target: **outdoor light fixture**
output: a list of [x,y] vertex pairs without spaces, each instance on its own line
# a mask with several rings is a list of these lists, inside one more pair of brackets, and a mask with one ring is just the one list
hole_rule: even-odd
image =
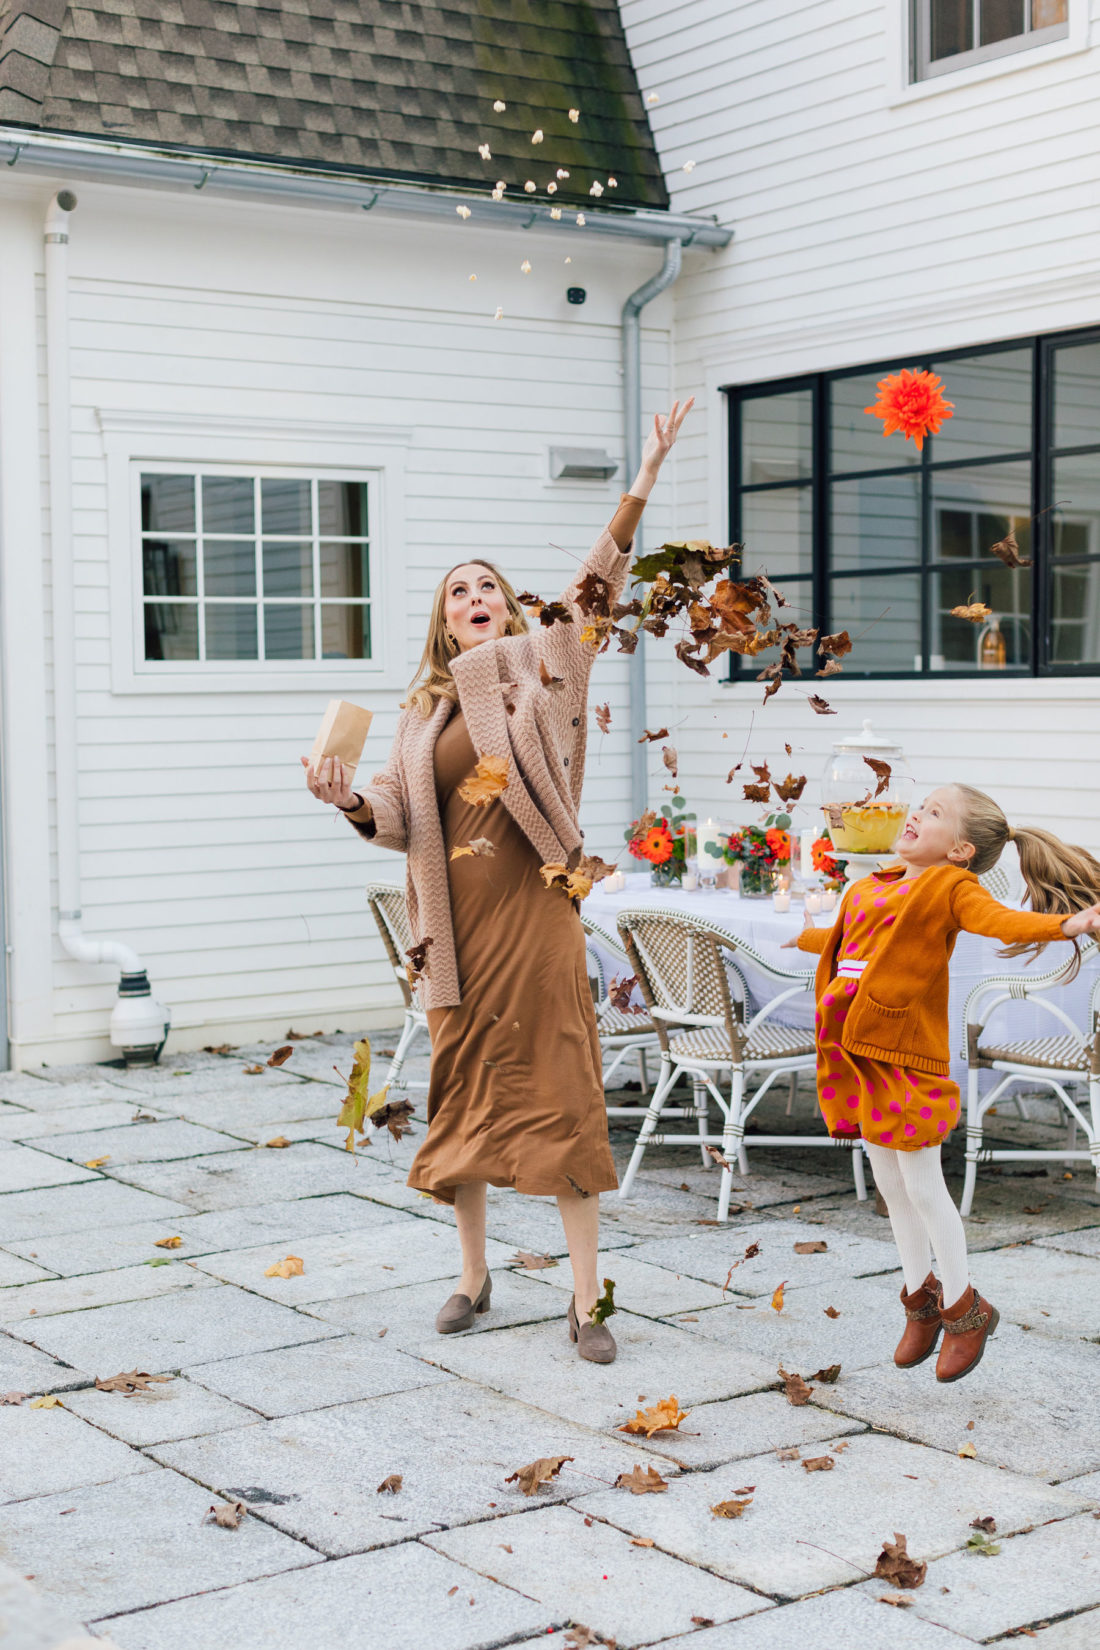
[[571,447],[556,447],[549,450],[551,480],[577,479],[606,481],[615,474],[619,466],[617,461],[610,457],[604,449],[587,449]]

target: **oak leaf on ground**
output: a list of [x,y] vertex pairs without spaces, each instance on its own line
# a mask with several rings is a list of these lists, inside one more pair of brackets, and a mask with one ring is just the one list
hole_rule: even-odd
[[832,1456],[825,1456],[802,1459],[803,1469],[808,1472],[828,1471],[833,1470],[835,1464]]
[[288,1044],[275,1049],[266,1062],[268,1067],[280,1067],[291,1057],[294,1051],[292,1044]]
[[29,1408],[43,1409],[57,1407],[65,1407],[62,1403],[61,1399],[55,1394],[44,1394],[31,1400]]
[[803,1406],[808,1402],[813,1390],[798,1372],[789,1372],[779,1365],[778,1372],[784,1384],[785,1394],[790,1404],[797,1406]]
[[261,1074],[265,1069],[264,1064],[255,1064],[242,1068],[244,1073],[250,1075],[256,1075]]
[[644,1469],[639,1465],[635,1465],[629,1473],[620,1473],[614,1483],[613,1487],[628,1489],[632,1494],[659,1493],[668,1489],[668,1482],[662,1478],[652,1465]]
[[506,1478],[505,1483],[516,1482],[524,1495],[533,1495],[542,1484],[548,1483],[558,1476],[563,1465],[567,1462],[571,1462],[574,1458],[569,1456],[541,1458],[522,1467]]
[[831,1385],[837,1383],[842,1365],[838,1363],[833,1365],[826,1366],[814,1372],[808,1377],[808,1381],[818,1381],[822,1383]]
[[510,758],[486,754],[480,756],[474,770],[458,789],[458,794],[463,801],[475,806],[485,806],[503,793],[509,785]]
[[900,1594],[887,1594],[878,1596],[878,1601],[897,1608],[911,1608],[914,1602],[913,1600]]
[[731,1499],[717,1503],[709,1508],[712,1514],[717,1517],[727,1519],[733,1519],[740,1518],[752,1503],[752,1497],[741,1499]]
[[108,1378],[96,1377],[95,1388],[100,1391],[117,1392],[128,1395],[147,1391],[151,1382],[170,1383],[172,1376],[151,1374],[135,1370],[124,1372]]
[[574,1624],[567,1632],[565,1638],[566,1650],[589,1650],[593,1646],[603,1646],[605,1650],[617,1650],[617,1639],[605,1636],[582,1624]]
[[89,1168],[97,1168],[110,1161],[109,1155],[106,1155],[88,1160],[83,1165]]
[[834,1319],[840,1316],[840,1311],[833,1306],[829,1306],[823,1309],[826,1316],[832,1319]]
[[301,1258],[293,1255],[287,1255],[283,1260],[275,1263],[264,1271],[264,1277],[279,1277],[285,1279],[304,1274],[304,1264]]
[[893,1542],[885,1541],[875,1566],[874,1575],[894,1585],[910,1590],[921,1586],[926,1578],[927,1562],[914,1560],[907,1552],[907,1537],[896,1531]]
[[5,1393],[0,1393],[0,1406],[7,1405],[20,1406],[28,1394],[17,1390],[11,1390]]
[[677,1430],[691,1412],[682,1410],[674,1394],[647,1409],[639,1409],[634,1417],[616,1429],[631,1434],[644,1434],[648,1439],[661,1432]]

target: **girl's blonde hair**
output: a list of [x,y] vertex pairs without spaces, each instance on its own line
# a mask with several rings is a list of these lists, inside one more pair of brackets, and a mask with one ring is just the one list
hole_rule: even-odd
[[[959,783],[951,787],[959,800],[958,843],[969,842],[975,849],[967,867],[979,876],[994,866],[1009,840],[1017,849],[1021,873],[1028,890],[1033,911],[1039,913],[1068,915],[1087,908],[1100,900],[1100,862],[1084,848],[1066,844],[1049,831],[1036,827],[1011,827],[999,806],[986,794],[970,786]],[[1006,947],[1000,954],[1009,958],[1027,953],[1038,956],[1045,946],[1018,944]],[[1074,939],[1075,955],[1068,978],[1074,978],[1080,966],[1080,946]]]
[[417,673],[410,685],[406,702],[425,719],[431,715],[439,699],[444,698],[455,701],[457,694],[451,670],[451,663],[461,650],[446,628],[445,606],[448,582],[458,566],[474,565],[486,568],[497,582],[505,598],[509,614],[505,627],[505,635],[518,635],[528,631],[528,620],[512,586],[495,565],[481,558],[471,558],[469,562],[454,565],[439,583],[433,600],[427,636]]

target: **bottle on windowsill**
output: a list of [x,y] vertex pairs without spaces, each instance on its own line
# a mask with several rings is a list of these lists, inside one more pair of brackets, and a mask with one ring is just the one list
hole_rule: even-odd
[[977,646],[978,660],[978,668],[984,670],[1003,670],[1006,666],[1007,655],[1005,638],[1000,628],[999,619],[996,614],[991,614],[988,621],[979,633]]

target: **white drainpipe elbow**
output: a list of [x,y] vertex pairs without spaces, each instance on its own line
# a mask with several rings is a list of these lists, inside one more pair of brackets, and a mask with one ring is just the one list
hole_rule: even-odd
[[61,942],[68,955],[79,961],[94,964],[116,964],[123,974],[144,974],[145,968],[140,956],[131,948],[122,942],[108,939],[90,939],[83,935],[81,924],[78,919],[62,917],[58,924]]

